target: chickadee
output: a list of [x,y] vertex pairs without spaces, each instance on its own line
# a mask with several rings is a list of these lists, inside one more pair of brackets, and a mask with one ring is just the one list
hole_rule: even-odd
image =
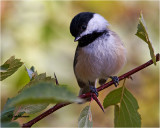
[[97,96],[98,94],[95,87],[96,83],[96,82],[99,78],[99,80],[100,85],[102,85],[106,82],[107,78],[111,78],[114,82],[116,87],[118,83],[118,77],[114,76],[113,75],[117,74],[124,65],[126,61],[126,50],[121,40],[115,32],[111,31],[108,27],[109,25],[106,19],[105,19],[100,15],[96,13],[88,12],[82,12],[78,14],[72,19],[70,26],[70,32],[75,38],[74,42],[78,41],[78,45],[77,48],[75,52],[74,63],[73,68],[74,66],[74,71],[78,84],[81,89],[80,90],[79,95],[86,93],[90,91],[95,93]]

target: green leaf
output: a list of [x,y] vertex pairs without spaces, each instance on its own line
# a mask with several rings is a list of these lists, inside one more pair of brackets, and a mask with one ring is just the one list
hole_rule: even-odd
[[8,67],[9,69],[9,64],[2,64],[4,65],[0,66],[0,71],[3,72],[7,72]]
[[82,99],[79,98],[74,94],[67,89],[67,88],[55,85],[53,83],[47,82],[38,82],[40,83],[35,83],[35,84],[28,88],[26,88],[20,93],[15,97],[11,99],[10,104],[10,106],[13,106],[25,104],[33,104],[50,103],[67,102],[82,102]]
[[14,113],[15,107],[9,107],[10,101],[10,99],[8,98],[5,105],[4,106],[3,111],[1,113],[1,121],[3,122],[7,122],[11,121],[14,115]]
[[17,111],[22,112],[24,112],[29,114],[33,114],[41,111],[45,109],[49,104],[47,103],[43,103],[45,104],[37,104],[35,105],[36,104],[32,105],[34,104],[27,105],[23,105],[19,107],[21,108]]
[[13,56],[7,60],[2,66],[1,64],[0,78],[1,81],[12,75],[14,73],[23,65],[23,62],[20,62],[20,59],[15,59],[15,57]]
[[115,127],[140,127],[141,125],[141,118],[139,112],[138,114],[138,109],[139,107],[137,101],[131,93],[123,86],[123,87],[117,89],[111,92],[105,97],[104,102],[103,104],[104,108],[108,108],[107,107],[112,105],[116,105],[115,108],[115,117],[114,121]]
[[114,107],[114,123],[115,125],[118,119],[118,116],[116,115],[119,115],[119,107],[120,106],[116,105]]
[[[46,76],[46,73],[43,73],[38,75],[38,73],[37,72],[33,72],[32,74],[32,78],[31,78],[29,83],[22,88],[19,92],[20,92],[26,88],[27,88],[37,83],[38,82],[42,82],[40,81],[47,82],[53,82],[53,84],[57,82],[56,81],[53,77],[52,79],[51,76]],[[28,71],[27,70],[27,72],[28,72]]]
[[18,128],[19,127],[20,128],[20,124],[17,122],[3,122],[2,121],[1,126],[3,128],[15,127]]
[[[23,91],[23,90],[32,86],[38,82],[39,83],[40,81],[47,82],[51,82],[55,83],[56,82],[55,79],[50,77],[51,76],[46,76],[46,73],[44,73],[37,75],[39,74],[35,71],[33,65],[29,70],[26,66],[26,70],[30,79],[30,82],[19,91],[19,93]],[[50,103],[44,103],[40,104],[33,104],[21,105],[18,111],[20,112],[24,112],[29,114],[33,114],[41,111],[45,109],[49,104]]]
[[5,105],[4,106],[3,111],[1,113],[1,121],[4,122],[10,122],[12,120],[13,116],[17,116],[13,118],[15,119],[13,120],[15,120],[20,117],[25,113],[23,112],[19,112],[18,114],[19,116],[14,115],[15,107],[9,107],[9,106],[11,99],[8,98],[8,99]]
[[122,88],[117,88],[119,89],[116,89],[109,93],[105,98],[103,104],[104,108],[106,108],[111,105],[115,105],[119,103],[121,96]]
[[92,119],[92,115],[91,111],[90,106],[86,106],[81,112],[78,120],[78,127],[80,128],[84,127],[82,128],[91,128],[93,125]]
[[1,114],[1,120],[2,122],[6,122],[11,121],[14,115],[14,113],[15,107],[11,107],[11,108],[3,110]]
[[154,53],[154,49],[152,45],[151,39],[149,37],[149,33],[148,35],[147,28],[145,22],[143,18],[143,16],[142,11],[140,14],[139,23],[137,27],[137,33],[134,35],[136,35],[140,38],[147,43],[150,51],[150,55],[152,59],[154,64],[156,65],[156,57]]
[[10,102],[10,100],[12,99],[8,98],[4,106],[3,110],[6,110],[12,108],[9,106]]

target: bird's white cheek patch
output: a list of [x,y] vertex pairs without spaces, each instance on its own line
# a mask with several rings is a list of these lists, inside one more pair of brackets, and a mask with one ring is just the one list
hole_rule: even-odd
[[102,17],[102,16],[98,14],[94,14],[93,18],[88,22],[87,29],[80,35],[82,36],[93,33],[95,31],[100,32],[106,29],[106,28],[109,24],[107,20]]

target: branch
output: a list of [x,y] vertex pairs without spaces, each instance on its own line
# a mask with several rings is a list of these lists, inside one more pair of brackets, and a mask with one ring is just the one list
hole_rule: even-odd
[[[59,103],[57,104],[48,110],[36,117],[30,121],[22,125],[23,128],[26,127],[31,127],[31,126],[47,116],[59,109],[72,103]],[[124,80],[122,79],[128,78],[132,75],[141,70],[153,64],[153,62],[154,61],[150,60],[149,61],[143,64],[136,68],[135,68],[128,72],[118,77],[120,82],[122,80]],[[97,88],[97,90],[98,92],[103,90],[103,89],[107,88],[115,83],[112,81],[109,82]],[[84,94],[83,94],[78,97],[82,98],[86,98],[91,96],[91,93],[89,92]],[[159,61],[160,60],[160,56],[159,52],[156,56],[156,61]]]

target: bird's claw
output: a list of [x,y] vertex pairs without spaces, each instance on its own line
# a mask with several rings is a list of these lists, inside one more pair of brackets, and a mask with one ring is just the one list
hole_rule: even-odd
[[90,92],[96,94],[97,98],[98,96],[98,92],[96,88],[94,86],[90,85]]
[[[95,89],[95,85],[94,87],[89,81],[89,85],[91,94],[91,101],[93,97],[94,101],[95,100],[102,110],[104,113],[104,109],[97,97],[98,97],[98,92],[96,88]],[[92,95],[92,93],[93,93],[93,94]]]
[[116,76],[111,76],[110,77],[113,81],[116,88],[119,84],[119,78]]

